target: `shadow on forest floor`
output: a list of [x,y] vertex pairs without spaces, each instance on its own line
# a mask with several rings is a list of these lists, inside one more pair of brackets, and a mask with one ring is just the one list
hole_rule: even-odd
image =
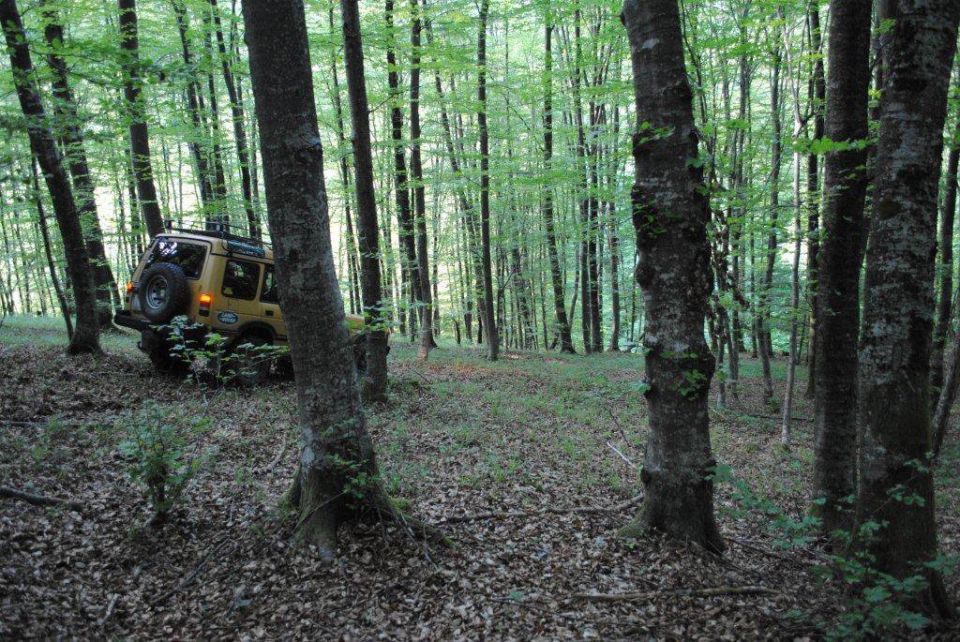
[[[638,389],[643,359],[630,353],[572,357],[525,353],[490,364],[480,350],[442,345],[425,365],[415,362],[415,349],[395,337],[390,357],[391,401],[368,412],[388,491],[409,511],[433,523],[479,513],[512,511],[513,515],[443,525],[456,548],[425,552],[393,530],[359,528],[343,535],[337,563],[331,565],[289,545],[289,524],[279,522],[275,507],[294,471],[297,455],[293,385],[278,380],[252,393],[228,388],[210,391],[154,374],[130,335],[110,336],[102,359],[64,357],[61,326],[16,318],[0,330],[0,483],[83,503],[83,512],[0,501],[0,637],[320,637],[326,639],[594,638],[675,637],[787,638],[821,635],[843,608],[840,590],[815,571],[824,554],[815,544],[781,551],[766,516],[737,509],[725,484],[718,489],[718,518],[729,548],[723,559],[657,537],[627,543],[616,536],[636,508],[586,513],[534,514],[546,508],[618,506],[641,491],[636,469],[647,432],[645,405]],[[806,511],[811,473],[811,404],[799,394],[792,450],[779,446],[779,413],[763,406],[758,366],[747,360],[740,398],[712,416],[715,455],[749,486],[798,520]],[[192,483],[170,521],[157,531],[144,526],[150,515],[118,449],[123,426],[146,400],[211,422],[195,447],[217,450]],[[959,449],[954,445],[938,485],[941,545],[945,553],[960,554]],[[677,596],[677,589],[764,586],[770,593],[755,595]],[[639,593],[634,600],[599,601],[589,595]],[[953,596],[960,588],[956,575],[948,579]]]

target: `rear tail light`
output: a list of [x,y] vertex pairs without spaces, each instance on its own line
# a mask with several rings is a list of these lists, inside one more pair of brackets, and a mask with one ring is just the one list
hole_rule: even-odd
[[127,294],[132,294],[135,288],[134,284],[132,281],[128,281],[125,288]]
[[199,310],[199,314],[202,316],[209,316],[209,314],[213,299],[212,295],[207,293],[203,293],[198,296]]

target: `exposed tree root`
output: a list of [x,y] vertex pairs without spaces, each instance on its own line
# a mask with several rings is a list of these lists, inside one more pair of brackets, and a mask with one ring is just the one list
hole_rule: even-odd
[[31,504],[41,506],[53,506],[62,505],[74,510],[82,512],[84,509],[84,504],[68,499],[30,493],[5,486],[0,486],[0,498],[6,498],[24,501]]

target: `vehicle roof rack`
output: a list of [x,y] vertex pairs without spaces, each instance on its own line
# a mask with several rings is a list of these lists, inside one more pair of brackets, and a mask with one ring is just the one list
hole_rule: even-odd
[[194,234],[223,240],[228,243],[228,249],[241,253],[264,257],[266,250],[271,249],[271,244],[262,240],[235,234],[229,232],[230,224],[222,221],[207,221],[203,229],[179,227],[174,227],[172,219],[166,219],[164,227],[166,232],[178,232]]

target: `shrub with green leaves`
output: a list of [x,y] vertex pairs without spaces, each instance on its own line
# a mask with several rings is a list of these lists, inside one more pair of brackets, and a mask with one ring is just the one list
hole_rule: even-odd
[[124,427],[127,437],[120,445],[120,450],[128,459],[128,471],[132,480],[141,487],[153,513],[152,524],[157,525],[164,521],[208,456],[193,449],[193,454],[188,454],[191,444],[210,425],[207,418],[187,416],[175,409],[162,406],[153,402],[147,402],[140,410],[128,418]]

